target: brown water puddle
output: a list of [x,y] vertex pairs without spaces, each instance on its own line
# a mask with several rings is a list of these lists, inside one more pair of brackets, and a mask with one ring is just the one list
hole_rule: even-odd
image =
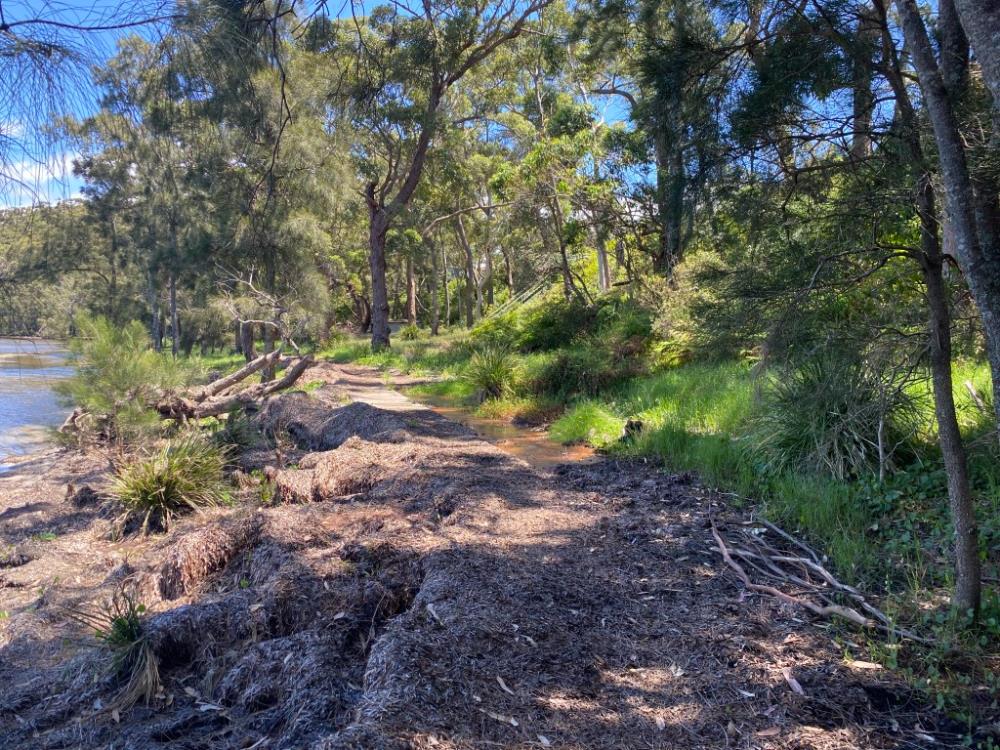
[[407,397],[427,407],[449,420],[463,424],[473,430],[485,439],[507,453],[523,460],[537,469],[549,469],[559,464],[595,460],[597,455],[592,447],[583,444],[563,445],[549,438],[547,431],[516,426],[505,420],[478,417],[462,407],[424,395],[418,397],[408,392]]

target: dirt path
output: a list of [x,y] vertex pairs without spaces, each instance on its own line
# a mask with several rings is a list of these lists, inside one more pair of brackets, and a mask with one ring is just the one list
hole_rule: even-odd
[[[295,393],[273,401],[258,421],[289,436],[300,446],[267,469],[276,503],[193,517],[164,536],[121,549],[106,540],[103,513],[96,510],[46,544],[26,533],[70,512],[64,484],[73,471],[49,467],[27,491],[23,472],[0,479],[0,517],[23,517],[33,502],[50,504],[30,526],[4,526],[4,539],[34,559],[1,571],[0,608],[8,611],[0,636],[0,747],[271,748],[902,748],[950,746],[956,739],[880,669],[848,662],[828,631],[782,604],[748,595],[720,564],[712,545],[709,516],[721,524],[738,522],[720,498],[686,477],[610,460],[540,472],[388,388],[378,373],[322,363],[311,375],[329,384],[310,396]],[[127,579],[150,605],[150,636],[161,667],[164,689],[151,704],[112,716],[113,682],[96,671],[103,655],[59,617],[58,605],[71,596],[95,601]],[[53,558],[86,549],[72,582]]]

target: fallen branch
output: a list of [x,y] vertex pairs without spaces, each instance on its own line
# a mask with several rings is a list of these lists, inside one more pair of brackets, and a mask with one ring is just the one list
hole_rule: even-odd
[[243,367],[231,374],[213,381],[202,388],[192,393],[189,398],[196,402],[200,402],[223,393],[230,388],[248,377],[278,360],[281,354],[280,348],[255,359],[248,363]]
[[200,418],[224,414],[270,395],[293,385],[305,371],[309,367],[314,363],[313,355],[306,355],[298,360],[294,366],[290,367],[281,379],[256,385],[234,394],[209,400],[195,406],[192,414],[193,418]]
[[[820,562],[819,556],[809,547],[769,522],[761,521],[762,525],[809,556],[802,557],[774,548],[752,531],[744,531],[749,550],[726,545],[713,520],[711,527],[717,549],[728,566],[734,571],[749,590],[759,592],[800,607],[822,617],[839,616],[862,627],[875,628],[894,636],[925,644],[933,644],[933,640],[894,625],[888,616],[869,603],[858,590],[837,580]],[[740,558],[771,583],[752,582],[747,571],[735,558]],[[801,590],[794,595],[777,587],[782,583],[792,584]],[[851,600],[857,608],[841,604],[837,598]],[[794,566],[798,572],[791,572],[783,566]]]
[[734,560],[718,531],[713,521],[711,526],[712,532],[724,561],[734,571],[749,590],[767,594],[778,599],[803,608],[821,617],[827,617],[835,615],[842,617],[863,627],[869,627],[874,623],[852,608],[833,604],[821,606],[810,600],[790,595],[773,586],[757,584],[752,582],[742,566]]
[[314,361],[312,354],[294,360],[281,379],[258,384],[231,394],[231,389],[251,375],[280,360],[280,348],[259,357],[232,374],[191,392],[181,394],[169,393],[160,398],[155,405],[155,409],[162,417],[176,420],[197,419],[224,414],[292,386]]

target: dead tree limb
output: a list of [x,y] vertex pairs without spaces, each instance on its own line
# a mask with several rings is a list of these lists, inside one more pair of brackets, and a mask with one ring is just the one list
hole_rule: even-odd
[[231,389],[251,375],[278,362],[282,353],[279,348],[252,361],[236,372],[192,392],[164,394],[155,405],[156,411],[165,418],[178,420],[195,419],[221,415],[254,402],[293,385],[298,379],[315,361],[312,355],[301,357],[291,364],[281,379],[257,384],[231,394]]
[[[724,561],[739,577],[747,589],[770,596],[805,609],[821,617],[838,616],[862,627],[879,629],[888,634],[925,644],[932,644],[932,640],[895,625],[888,616],[868,602],[858,590],[837,580],[820,562],[820,558],[807,546],[779,528],[765,521],[763,525],[769,530],[806,553],[810,557],[802,557],[774,548],[752,531],[744,528],[745,543],[749,550],[727,545],[713,521],[711,527],[716,546]],[[736,558],[741,560],[773,585],[752,581],[747,571]],[[794,595],[777,587],[783,583],[794,585],[797,589]],[[851,601],[862,610],[839,603],[838,599]],[[782,566],[795,566],[793,571]]]
[[194,401],[200,402],[223,393],[231,387],[242,381],[254,373],[275,362],[280,358],[281,352],[280,347],[273,351],[255,359],[248,363],[243,367],[231,374],[213,381],[202,388],[190,394],[189,398]]

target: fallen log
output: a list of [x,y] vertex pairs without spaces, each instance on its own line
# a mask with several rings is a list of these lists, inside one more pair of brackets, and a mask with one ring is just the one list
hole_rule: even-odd
[[230,389],[243,380],[279,358],[281,353],[276,350],[252,361],[238,371],[192,393],[180,394],[169,394],[159,400],[155,406],[156,411],[165,418],[179,420],[204,418],[224,414],[291,387],[314,362],[312,354],[302,357],[286,371],[281,379],[258,384],[234,393],[229,393]]
[[220,378],[193,392],[189,397],[196,402],[202,402],[211,397],[219,395],[248,377],[278,360],[282,354],[279,348],[271,352],[255,359],[230,375]]

